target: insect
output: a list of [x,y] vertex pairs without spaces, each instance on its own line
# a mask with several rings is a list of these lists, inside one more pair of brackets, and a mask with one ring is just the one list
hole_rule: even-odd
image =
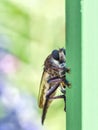
[[[53,50],[51,54],[47,57],[44,63],[44,67],[42,76],[40,84],[39,95],[39,108],[40,108],[44,109],[42,111],[42,124],[44,124],[44,121],[46,116],[47,110],[51,103],[54,99],[60,99],[60,98],[64,99],[64,104],[65,102],[64,109],[66,112],[66,86],[70,87],[68,86],[70,86],[69,80],[68,82],[66,78],[66,73],[69,73],[70,72],[70,68],[67,68],[66,65],[66,52],[64,48],[61,48],[57,50]],[[59,87],[60,87],[61,93],[63,94],[59,95],[56,95],[56,92]]]

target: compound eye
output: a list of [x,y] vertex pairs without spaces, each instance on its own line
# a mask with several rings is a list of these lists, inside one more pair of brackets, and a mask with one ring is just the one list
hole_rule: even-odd
[[53,50],[52,53],[52,55],[55,60],[59,60],[59,51],[57,50]]

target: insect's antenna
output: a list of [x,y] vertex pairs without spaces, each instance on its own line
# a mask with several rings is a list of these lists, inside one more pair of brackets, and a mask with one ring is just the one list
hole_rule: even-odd
[[62,48],[63,49],[65,49],[64,45]]
[[65,49],[65,47],[60,47],[62,48],[58,47],[58,50],[63,49]]

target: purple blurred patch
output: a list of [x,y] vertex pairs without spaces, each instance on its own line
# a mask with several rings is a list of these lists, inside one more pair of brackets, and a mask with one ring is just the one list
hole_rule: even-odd
[[6,49],[0,48],[0,70],[7,74],[12,73],[14,73],[19,69],[20,63],[19,59],[7,51]]
[[2,73],[2,77],[0,74],[0,105],[2,105],[3,109],[3,113],[6,113],[2,116],[0,116],[0,130],[42,130],[42,127],[40,123],[40,116],[38,115],[37,106],[37,102],[35,98],[26,93],[23,93],[19,91],[15,85],[9,82],[3,74]]

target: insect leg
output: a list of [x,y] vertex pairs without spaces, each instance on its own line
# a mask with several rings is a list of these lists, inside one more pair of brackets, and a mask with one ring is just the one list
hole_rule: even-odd
[[65,68],[65,72],[70,73],[70,68]]
[[46,100],[43,108],[42,119],[42,124],[43,124],[46,116],[48,105],[49,98],[54,91],[55,93],[55,90],[59,87],[59,83],[56,84],[50,89],[46,95]]
[[[72,85],[71,84],[66,78],[67,77],[63,77],[63,79],[62,80],[66,87],[67,85],[68,87]],[[64,86],[64,85],[63,84],[63,86]]]
[[59,83],[56,84],[49,89],[46,95],[46,99],[47,98],[53,93],[54,93],[59,86]]
[[58,85],[54,86],[49,90],[48,89],[48,93],[46,95],[46,100],[48,97],[48,100],[53,99],[58,99],[63,98],[64,100],[64,105],[65,103],[64,107],[64,111],[66,111],[66,98],[65,93],[66,93],[65,89],[63,89],[60,91],[64,94],[62,95],[51,97],[50,97],[53,92],[55,92],[55,91],[59,86],[59,82]]
[[[61,92],[64,94],[62,95],[59,97],[60,96],[56,97],[52,97],[55,99],[59,98],[63,98],[64,100],[65,108],[64,106],[64,111],[66,111],[66,99],[65,95],[66,91],[65,89],[61,88]],[[47,96],[50,96],[58,87],[56,89],[55,87],[57,86],[53,87],[49,90],[48,91]],[[55,82],[56,82],[56,81],[60,83],[62,80],[63,79],[57,78],[53,79],[52,80],[51,78],[50,83]],[[66,81],[65,84],[67,83],[67,85],[70,85],[68,81],[66,80],[64,78],[64,81]],[[51,97],[48,98],[51,99]],[[57,85],[59,86],[59,84]]]
[[59,99],[64,98],[64,95],[61,95],[57,96],[51,97],[48,99],[52,100],[50,99]]
[[70,82],[69,81],[65,79],[65,76],[62,80],[62,78],[54,77],[52,78],[47,81],[48,83],[59,82],[59,83],[63,81],[65,84],[66,85],[69,87],[70,86],[71,86]]
[[[58,81],[58,87],[54,86],[56,87],[53,86],[50,90],[49,89],[47,95],[49,100],[54,99],[58,99],[63,98],[64,100],[64,105],[65,103],[64,107],[64,111],[66,111],[66,98],[65,94],[66,92],[65,88],[62,88],[61,86],[61,92],[64,94],[62,95],[51,97],[50,97],[53,92],[59,87],[59,83],[63,80],[59,78],[54,78],[56,79],[51,79],[50,82],[51,83]],[[67,82],[68,82],[68,81],[67,80]]]
[[[52,78],[47,81],[49,84],[54,83],[55,83],[55,85],[51,87],[48,91],[46,95],[46,99],[48,97],[53,93],[54,93],[59,86],[62,81],[62,78],[59,78],[56,77]],[[63,93],[63,92],[62,91],[62,93]]]
[[56,99],[64,99],[64,110],[66,113],[66,99],[65,95],[58,95],[60,96],[49,97],[49,100]]
[[53,83],[58,83],[62,82],[62,79],[57,77],[52,77],[54,78],[51,78],[47,81],[49,84],[55,82]]
[[48,82],[49,84],[55,82],[55,86],[54,84],[48,91],[46,95],[46,100],[43,108],[42,119],[42,123],[43,125],[46,115],[48,106],[48,102],[50,97],[56,90],[59,86],[62,80],[62,79],[55,77],[56,78],[51,78]]
[[68,87],[71,86],[71,83],[67,80],[65,78],[64,82]]

